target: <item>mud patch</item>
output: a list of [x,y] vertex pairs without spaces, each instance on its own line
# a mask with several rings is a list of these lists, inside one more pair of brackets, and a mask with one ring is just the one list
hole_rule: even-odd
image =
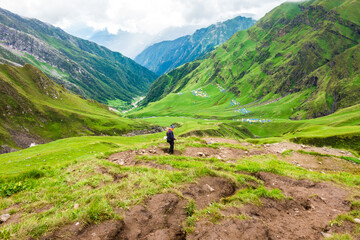
[[235,144],[239,144],[239,141],[238,141],[234,139],[218,138],[208,137],[204,137],[206,138],[201,138],[207,142],[207,144],[218,143],[222,143]]
[[[145,206],[139,205],[132,208],[126,215],[124,221],[125,226],[124,230],[120,235],[119,239],[164,239],[162,240],[185,239],[185,233],[183,230],[183,223],[187,217],[185,210],[188,200],[180,197],[177,195],[172,193],[156,194],[145,202]],[[200,179],[195,183],[190,184],[184,187],[182,191],[183,196],[194,200],[198,209],[201,209],[205,207],[210,203],[214,201],[218,201],[222,198],[232,195],[235,191],[235,186],[227,180],[219,177],[205,177]]]
[[166,240],[180,240],[185,239],[186,234],[183,230],[183,224],[187,217],[185,209],[189,198],[194,199],[199,210],[214,201],[218,201],[222,198],[232,195],[235,191],[235,185],[226,179],[218,177],[204,177],[199,179],[195,182],[184,186],[181,191],[184,198],[174,193],[165,193],[157,194],[144,201],[144,205],[136,205],[126,212],[124,220],[120,221],[106,221],[97,225],[86,226],[80,223],[75,223],[61,227],[59,230],[42,238],[43,240],[54,239],[78,239],[83,240],[87,239],[100,240],[123,240],[138,239],[155,240],[159,239]]
[[126,213],[124,221],[125,226],[118,239],[182,239],[186,236],[182,229],[182,223],[186,218],[186,214],[184,210],[186,205],[186,201],[181,199],[175,194],[166,193],[168,194],[158,194],[152,197],[145,202],[145,206],[140,205],[133,207],[130,211]]
[[131,150],[116,153],[110,156],[109,156],[108,160],[122,166],[142,166],[160,169],[172,171],[174,168],[168,165],[157,164],[157,163],[150,161],[143,161],[136,159],[136,156],[148,156],[155,155],[164,154],[164,153],[163,149],[159,148],[149,148],[151,149]]
[[188,185],[182,192],[183,196],[190,198],[194,200],[198,209],[202,209],[212,202],[217,201],[224,197],[230,196],[230,195],[234,194],[235,190],[235,186],[227,180],[222,178],[216,177],[205,177],[200,179],[195,183]]
[[80,240],[110,240],[117,239],[116,237],[123,228],[123,221],[115,221],[111,220],[109,221],[105,221],[97,225],[93,225],[87,226],[79,223],[75,223],[61,227],[61,228],[53,233],[47,235],[39,239],[46,240],[71,240],[75,239]]
[[[14,204],[12,206],[2,210],[0,213],[0,215],[6,214],[10,214],[10,218],[5,222],[0,223],[1,227],[2,226],[14,223],[19,223],[24,212],[21,208],[21,205],[19,204]],[[9,213],[13,211],[17,211],[15,213],[11,214]]]
[[249,219],[226,218],[219,223],[215,224],[204,220],[199,221],[196,225],[195,231],[186,238],[189,239],[315,239],[323,239],[321,232],[326,231],[325,226],[338,215],[350,211],[349,203],[345,200],[348,196],[348,192],[329,183],[317,183],[307,180],[297,180],[268,173],[260,173],[256,176],[262,180],[267,188],[279,188],[287,196],[293,199],[276,200],[270,199],[262,199],[263,206],[246,205],[235,214],[241,214],[249,217]]
[[350,152],[337,149],[322,147],[323,148],[299,144],[286,142],[280,142],[282,143],[266,144],[264,146],[265,149],[268,153],[273,154],[280,154],[285,151],[288,150],[292,150],[296,151],[301,150],[309,152],[314,152],[326,155],[326,154],[341,157],[339,156],[356,157]]
[[188,147],[183,151],[183,155],[193,157],[199,157],[216,158],[220,160],[238,159],[242,157],[257,155],[261,155],[266,154],[266,152],[262,150],[254,149],[245,150],[233,148],[225,147],[221,147],[217,149],[204,147],[199,148],[193,147]]
[[290,155],[279,158],[290,163],[294,165],[319,172],[323,171],[328,172],[350,172],[356,174],[360,174],[360,165],[350,162],[340,158],[334,157],[330,157],[316,156],[307,154],[303,154],[298,152],[292,152]]

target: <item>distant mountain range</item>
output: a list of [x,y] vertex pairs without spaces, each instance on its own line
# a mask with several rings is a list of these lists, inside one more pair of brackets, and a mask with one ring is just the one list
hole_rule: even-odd
[[137,56],[135,57],[135,61],[143,66],[144,66],[159,75],[166,73],[184,64],[195,60],[205,55],[216,48],[216,46],[225,42],[235,33],[240,30],[248,29],[256,23],[256,21],[252,19],[239,16],[233,19],[211,25],[211,26],[197,30],[194,34],[178,38],[172,41],[164,41],[153,45],[147,48]]
[[0,9],[0,62],[17,66],[29,63],[39,68],[58,83],[63,85],[74,92],[81,95],[86,98],[91,98],[99,101],[105,103],[109,100],[120,99],[129,103],[134,97],[145,94],[156,77],[154,73],[145,68],[128,58],[117,52],[113,52],[106,48],[89,41],[78,38],[68,34],[60,29],[35,19],[26,19],[21,17],[6,10]]
[[[360,19],[359,15],[360,1],[346,0],[341,1],[325,0],[314,0],[298,3],[285,3],[274,9],[248,30],[238,32],[228,41],[220,46],[205,59],[186,64],[158,78],[153,84],[142,104],[145,105],[152,102],[151,107],[168,115],[172,115],[165,110],[170,108],[170,103],[165,101],[178,101],[174,92],[179,94],[193,90],[219,85],[236,98],[241,106],[259,106],[250,113],[254,116],[262,115],[265,104],[275,103],[286,96],[287,102],[277,108],[282,114],[294,119],[314,118],[330,114],[339,109],[351,106],[360,103]],[[273,111],[275,117],[281,113]],[[218,101],[214,105],[220,104],[224,101]],[[179,110],[174,106],[174,113]],[[156,101],[163,99],[158,105]],[[167,98],[172,92],[172,97]]]

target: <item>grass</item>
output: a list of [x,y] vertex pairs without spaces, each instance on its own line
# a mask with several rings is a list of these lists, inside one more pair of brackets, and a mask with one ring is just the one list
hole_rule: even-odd
[[1,106],[7,106],[1,115],[0,132],[1,137],[0,142],[1,145],[7,145],[15,148],[19,148],[18,144],[12,140],[13,136],[9,133],[14,130],[20,135],[31,135],[39,141],[46,142],[61,138],[68,137],[90,135],[120,135],[137,128],[145,128],[150,125],[144,122],[122,118],[116,114],[109,111],[108,107],[93,100],[85,100],[78,96],[69,92],[61,86],[55,83],[37,69],[28,64],[23,67],[13,67],[6,65],[0,65],[0,71],[1,83],[0,92],[5,93],[0,96],[0,102]]
[[[0,235],[3,239],[8,239],[15,235],[17,239],[24,239],[30,236],[36,238],[54,230],[60,226],[79,221],[92,224],[108,219],[120,219],[125,216],[116,214],[117,209],[128,209],[132,206],[141,203],[149,196],[166,191],[178,192],[182,185],[193,181],[204,175],[219,176],[227,178],[241,188],[236,194],[218,203],[214,203],[206,210],[197,210],[195,204],[190,201],[185,209],[188,215],[186,231],[191,232],[196,221],[204,217],[210,219],[215,222],[223,218],[221,211],[223,207],[233,206],[238,207],[248,203],[261,204],[261,198],[281,199],[285,197],[278,189],[269,190],[265,188],[262,182],[251,176],[242,174],[239,172],[269,172],[300,179],[309,179],[315,181],[330,181],[356,188],[360,187],[360,180],[359,176],[347,173],[339,173],[323,174],[309,171],[282,161],[271,155],[257,156],[244,158],[233,163],[227,163],[214,158],[194,158],[183,156],[145,156],[137,157],[138,161],[153,161],[159,164],[169,165],[178,170],[169,171],[138,166],[120,166],[109,162],[104,158],[114,152],[145,148],[165,142],[162,137],[164,133],[129,137],[113,137],[109,136],[95,137],[77,137],[58,140],[50,143],[37,146],[13,153],[0,155],[0,181],[10,192],[0,199],[0,209],[9,209],[14,214],[20,214],[23,220],[19,223],[7,225],[1,228]],[[159,118],[158,122],[164,126],[177,121],[181,126],[175,129],[176,135],[199,128],[217,126],[219,121],[207,121],[196,119],[191,119],[163,118]],[[233,144],[215,144],[205,145],[203,140],[196,137],[184,138],[178,137],[176,149],[184,148],[188,146],[201,147],[237,147]],[[26,187],[13,190],[12,186],[20,183]],[[121,176],[121,181],[114,181],[113,175]],[[255,181],[258,186],[254,189],[250,183]],[[156,122],[157,118],[150,118],[149,122]],[[74,204],[79,204],[79,208],[75,209]],[[38,209],[45,209],[38,213]]]
[[[205,136],[222,137],[260,144],[287,141],[323,146],[330,146],[351,150],[356,154],[360,154],[360,104],[348,107],[347,103],[355,103],[356,99],[345,99],[341,109],[328,116],[305,120],[290,120],[305,118],[320,109],[328,110],[334,99],[330,93],[321,88],[328,83],[336,90],[336,74],[347,75],[352,83],[344,91],[356,85],[358,75],[324,64],[315,69],[311,69],[309,77],[325,76],[319,80],[320,90],[311,85],[287,95],[279,93],[284,86],[289,90],[297,87],[283,77],[274,75],[274,69],[284,67],[289,72],[298,65],[312,63],[307,61],[298,62],[294,57],[309,42],[315,45],[315,49],[332,61],[341,61],[349,55],[355,54],[357,49],[345,44],[350,49],[339,54],[333,53],[324,40],[328,37],[324,31],[314,31],[308,26],[294,26],[288,36],[278,36],[266,47],[272,33],[283,27],[285,22],[301,12],[296,4],[284,4],[281,11],[275,10],[248,32],[238,32],[224,47],[220,47],[206,59],[201,61],[194,72],[190,69],[183,80],[179,78],[169,94],[145,107],[131,110],[124,119],[106,110],[106,106],[79,98],[56,85],[48,91],[50,95],[61,91],[62,101],[51,98],[46,94],[41,94],[36,81],[29,81],[35,72],[29,66],[22,69],[2,66],[1,79],[19,92],[11,102],[13,111],[2,123],[0,130],[1,142],[14,145],[5,124],[16,122],[18,126],[26,127],[31,132],[52,139],[65,138],[12,153],[0,155],[0,211],[8,210],[11,215],[21,215],[21,222],[0,226],[0,239],[19,239],[38,238],[62,226],[79,222],[86,224],[95,224],[108,219],[123,219],[123,215],[118,213],[142,203],[150,196],[164,192],[178,193],[183,186],[203,176],[221,176],[236,184],[237,190],[234,195],[212,203],[204,209],[198,209],[194,201],[190,200],[184,209],[188,217],[184,229],[188,234],[194,230],[197,222],[204,218],[215,224],[227,217],[246,220],[247,216],[224,216],[221,211],[229,207],[239,208],[246,204],[261,205],[264,198],[277,200],[290,199],[278,189],[269,189],[252,174],[260,172],[267,172],[297,179],[308,179],[316,182],[327,181],[352,189],[356,192],[360,189],[360,175],[344,172],[322,173],[305,169],[280,160],[274,155],[255,156],[238,159],[234,162],[225,162],[215,158],[201,158],[182,156],[138,156],[136,160],[153,162],[173,167],[173,171],[137,166],[120,166],[105,159],[114,152],[139,149],[162,144],[166,132],[130,137],[115,136],[132,129],[152,125],[169,126],[175,122],[178,126],[175,130],[177,151],[190,147],[210,147],[215,149],[225,147],[247,149],[239,145],[223,143],[206,144],[199,137]],[[359,216],[359,202],[352,201],[352,212],[334,219],[334,224],[350,221]],[[19,99],[23,99],[25,105],[46,119],[46,124],[40,122],[29,113],[23,114]],[[262,124],[240,122],[242,118],[264,118],[272,121]],[[193,95],[192,91],[200,89],[208,94],[207,98]],[[114,100],[108,103],[115,107],[125,107],[124,101]],[[341,26],[333,26],[335,30],[347,36],[349,31]],[[334,1],[328,1],[327,7],[341,9],[344,4],[336,5]],[[341,14],[351,19],[353,12],[342,9]],[[244,107],[250,112],[246,114],[234,111]],[[343,159],[360,163],[356,157],[344,157]],[[349,239],[350,235],[337,235],[335,239]],[[221,93],[215,83],[219,83],[226,91]],[[278,27],[271,32],[264,31],[270,26]],[[241,104],[235,106],[229,106],[233,99]],[[101,133],[114,136],[87,136]],[[333,44],[337,46],[341,42],[334,39]],[[45,65],[48,71],[58,71]],[[258,49],[258,43],[265,46]],[[306,12],[311,18],[313,13]],[[311,52],[305,52],[315,58]]]

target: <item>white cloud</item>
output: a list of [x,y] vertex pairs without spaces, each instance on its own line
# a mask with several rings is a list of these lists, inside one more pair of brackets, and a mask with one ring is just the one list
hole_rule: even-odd
[[286,0],[275,0],[271,1],[265,0],[150,0],[105,0],[101,1],[95,0],[64,0],[60,1],[48,0],[0,0],[0,6],[23,16],[36,18],[67,30],[75,26],[83,25],[85,27],[91,27],[95,30],[102,30],[106,29],[111,33],[115,34],[120,30],[136,33],[146,33],[154,35],[170,27],[183,27],[189,25],[202,25],[204,26],[240,15],[251,15],[258,19],[274,7]]
[[[169,35],[164,34],[170,29],[193,29],[210,25],[219,21],[223,21],[238,16],[250,16],[256,19],[260,18],[273,8],[286,0],[175,0],[64,0],[59,1],[51,0],[0,0],[0,7],[18,14],[25,17],[35,18],[61,28],[74,35],[87,38],[97,32],[106,30],[110,34],[121,34],[125,32],[138,36],[144,36],[143,42],[151,43],[154,39],[165,40],[166,36],[177,35],[173,33]],[[135,50],[135,43],[125,42],[116,45],[125,47],[114,49],[121,52],[126,51],[126,45],[132,45]],[[127,55],[133,55],[136,53],[130,53]],[[159,38],[163,35],[163,39]]]

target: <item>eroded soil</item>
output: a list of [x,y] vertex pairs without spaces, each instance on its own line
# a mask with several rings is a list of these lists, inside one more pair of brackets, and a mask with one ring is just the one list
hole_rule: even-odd
[[182,197],[174,193],[163,193],[154,195],[145,201],[143,205],[137,205],[133,207],[125,213],[124,220],[103,222],[98,225],[92,225],[87,227],[78,223],[62,227],[57,231],[42,239],[79,239],[108,240],[117,239],[121,240],[144,239],[150,240],[160,239],[164,240],[185,239],[186,235],[183,229],[183,224],[187,217],[186,210],[186,206],[191,198],[195,202],[197,209],[201,209],[205,207],[210,203],[214,201],[218,201],[222,198],[232,195],[236,191],[235,185],[226,179],[218,177],[203,177],[196,182],[186,185],[181,188]]
[[[220,211],[222,217],[215,223],[207,219],[198,219],[192,232],[187,234],[184,229],[187,217],[186,208],[190,200],[194,200],[197,211],[206,208],[210,203],[235,194],[236,190],[235,185],[225,178],[215,177],[204,177],[191,184],[184,185],[178,189],[177,193],[171,191],[154,195],[144,200],[143,204],[134,206],[120,215],[124,216],[123,220],[116,220],[108,221],[95,225],[86,226],[80,223],[65,226],[43,239],[99,239],[103,240],[122,239],[165,239],[301,239],[322,239],[325,233],[334,233],[353,232],[355,228],[354,223],[347,223],[337,227],[328,224],[339,215],[350,211],[350,202],[353,192],[330,183],[316,182],[308,180],[296,180],[291,178],[273,174],[260,172],[252,176],[262,181],[267,189],[279,188],[287,198],[280,200],[269,198],[261,198],[262,205],[247,204],[241,207],[228,207]],[[349,152],[335,149],[319,148],[290,143],[269,144],[260,146],[255,146],[249,143],[240,143],[235,140],[215,138],[205,138],[209,147],[185,147],[182,151],[176,150],[175,155],[179,155],[200,158],[216,158],[221,161],[234,163],[238,160],[251,156],[271,154],[277,156],[279,160],[286,161],[297,166],[320,172],[345,172],[358,173],[359,166],[338,157],[341,156],[354,156]],[[154,161],[142,160],[140,156],[149,156],[168,155],[166,144],[159,147],[153,146],[147,149],[132,150],[116,153],[110,156],[108,160],[123,166],[142,166],[170,171],[179,170],[167,165],[159,164]],[[210,147],[214,143],[239,144],[239,149],[226,146],[216,148]],[[313,151],[328,156],[313,155],[297,152],[298,150]],[[114,181],[127,177],[114,175]],[[111,174],[105,169],[98,169],[102,173]],[[259,183],[247,185],[256,189]],[[281,154],[288,150],[295,150],[288,154]]]
[[189,239],[258,239],[323,239],[322,232],[326,231],[326,227],[332,219],[336,218],[337,215],[350,211],[349,202],[345,200],[350,196],[348,191],[328,183],[317,183],[307,180],[297,180],[269,173],[258,173],[256,176],[264,182],[267,188],[276,188],[281,189],[285,196],[291,197],[291,199],[278,200],[270,199],[262,199],[262,206],[247,205],[242,208],[231,208],[223,211],[224,216],[228,215],[245,215],[247,219],[230,218],[226,217],[218,223],[214,224],[206,220],[199,221],[196,225],[195,231],[186,237]]

